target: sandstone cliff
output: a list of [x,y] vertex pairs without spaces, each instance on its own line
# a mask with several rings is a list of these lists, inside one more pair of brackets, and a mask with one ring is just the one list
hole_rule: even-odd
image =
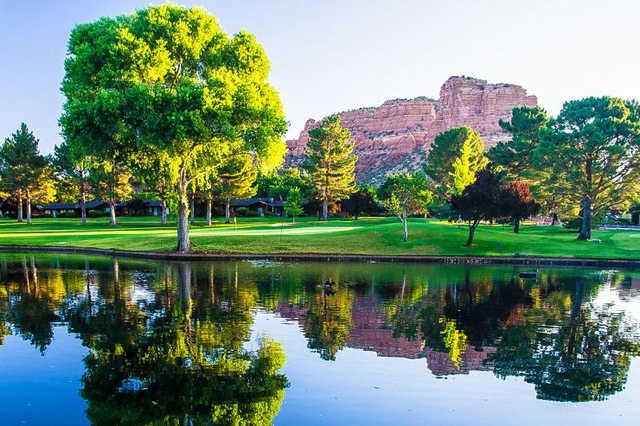
[[[424,97],[390,100],[377,107],[363,108],[339,113],[344,126],[350,129],[356,144],[355,151],[358,156],[356,170],[358,181],[380,182],[386,174],[392,172],[418,170],[424,163],[427,152],[437,134],[449,128],[466,125],[479,131],[488,149],[508,136],[498,126],[499,119],[508,120],[514,107],[520,105],[537,105],[537,97],[527,95],[526,90],[519,86],[510,84],[490,84],[485,81],[468,77],[451,77],[441,87],[439,99],[435,100]],[[286,141],[289,149],[286,161],[287,166],[297,166],[303,159],[309,130],[318,124],[315,120],[309,119],[298,139]]]

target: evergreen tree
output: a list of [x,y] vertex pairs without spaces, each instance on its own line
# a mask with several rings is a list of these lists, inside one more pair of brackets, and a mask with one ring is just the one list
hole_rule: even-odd
[[544,135],[536,151],[540,164],[561,178],[557,183],[556,190],[564,195],[580,212],[582,219],[578,240],[587,240],[591,238],[592,217],[614,208],[624,208],[630,201],[633,194],[637,193],[640,179],[640,106],[634,102],[626,102],[620,99],[606,97],[592,98],[566,102],[557,118]]
[[311,183],[315,189],[315,196],[322,204],[322,220],[328,220],[328,206],[329,202],[337,201],[347,197],[354,191],[355,169],[357,158],[353,153],[354,143],[351,139],[351,132],[342,126],[338,114],[323,119],[319,127],[309,130],[309,140],[305,152],[306,157],[303,164],[303,168],[308,171]]
[[553,225],[558,224],[558,213],[564,210],[566,196],[560,189],[564,175],[553,171],[549,167],[539,164],[539,159],[536,153],[542,138],[551,122],[545,110],[537,106],[517,106],[512,111],[512,116],[510,121],[499,120],[500,127],[511,134],[511,140],[500,142],[486,153],[491,162],[506,172],[506,178],[512,181],[519,181],[528,184],[534,197],[541,202],[542,209],[553,216]]
[[18,222],[23,222],[23,200],[26,204],[26,222],[31,225],[31,205],[33,201],[48,202],[54,197],[53,173],[48,159],[40,153],[38,147],[39,141],[28,128],[25,123],[21,123],[20,128],[10,137],[5,139],[4,143],[0,149],[0,176],[4,191],[16,197],[18,206],[17,216]]
[[484,153],[484,145],[479,133],[468,127],[464,126],[450,129],[437,135],[429,152],[425,169],[425,173],[433,182],[436,194],[442,201],[446,201],[453,195],[460,194],[464,188],[474,181],[476,173],[488,163]]

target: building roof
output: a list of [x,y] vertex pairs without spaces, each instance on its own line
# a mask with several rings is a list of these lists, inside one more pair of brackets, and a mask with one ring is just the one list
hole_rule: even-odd
[[74,209],[79,208],[78,204],[72,203],[49,203],[42,206],[42,209],[47,210],[70,210]]

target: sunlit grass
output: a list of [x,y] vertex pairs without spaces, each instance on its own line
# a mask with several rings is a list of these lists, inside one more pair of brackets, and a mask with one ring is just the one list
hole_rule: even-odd
[[[625,231],[594,231],[594,237],[602,243],[576,241],[576,232],[558,227],[523,225],[520,234],[514,234],[509,226],[497,225],[481,225],[476,234],[476,239],[472,247],[464,247],[468,230],[466,226],[437,220],[411,219],[409,227],[409,241],[403,243],[401,224],[394,218],[362,218],[358,220],[338,219],[322,222],[312,218],[299,218],[294,225],[289,219],[284,221],[278,218],[239,218],[237,223],[226,224],[217,219],[212,226],[206,226],[200,218],[191,229],[194,250],[225,253],[291,253],[425,255],[543,256],[566,257],[640,259],[640,233]],[[161,227],[158,217],[130,218],[126,217],[116,226],[110,226],[106,218],[90,219],[87,225],[81,226],[78,219],[36,219],[31,226],[8,219],[0,219],[0,245],[66,246],[151,251],[171,251],[175,246],[175,223]]]

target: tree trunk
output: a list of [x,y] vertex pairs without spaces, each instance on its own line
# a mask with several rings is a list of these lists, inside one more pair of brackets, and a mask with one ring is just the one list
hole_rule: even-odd
[[110,225],[114,226],[117,225],[116,212],[115,202],[114,201],[110,201],[109,203],[110,209]]
[[87,223],[86,199],[86,192],[82,191],[81,195],[81,199],[80,203],[81,207],[81,224],[84,225]]
[[22,222],[23,220],[23,204],[22,191],[18,191],[18,203],[17,216],[17,220],[18,222]]
[[403,241],[407,242],[408,238],[408,230],[407,215],[407,211],[406,207],[402,207],[402,216],[401,218],[403,226]]
[[225,202],[225,223],[227,224],[231,223],[230,217],[231,219],[230,206],[230,201],[228,200],[226,201]]
[[162,198],[161,201],[161,224],[164,225],[162,226],[167,225],[167,203],[165,198]]
[[31,213],[31,197],[30,192],[28,189],[26,192],[26,217],[27,215],[26,221],[29,226],[32,222]]
[[475,224],[470,225],[469,228],[468,240],[467,241],[466,246],[471,246],[473,242],[475,231],[478,225],[478,224],[473,223]]
[[295,215],[292,215],[292,223],[295,224]]
[[591,236],[592,218],[592,202],[591,198],[586,194],[583,199],[582,212],[582,221],[580,230],[578,240],[590,240]]
[[323,195],[322,206],[322,220],[324,221],[328,221],[328,198],[325,193],[324,197]]
[[190,251],[189,228],[189,203],[186,191],[186,184],[182,183],[179,186],[178,220],[177,229],[177,237],[178,241],[176,251],[182,253],[186,253]]
[[212,224],[212,201],[211,197],[208,197],[207,200],[206,219],[207,226],[211,226]]
[[559,224],[559,219],[557,213],[553,212],[555,213],[552,213],[552,221],[551,225],[554,226],[560,225]]
[[514,233],[519,233],[520,225],[520,219],[518,218],[513,218],[514,229]]
[[190,219],[192,225],[195,221],[195,195],[191,195],[193,196],[190,199]]
[[190,312],[191,308],[191,286],[192,276],[191,263],[187,262],[182,262],[178,264],[178,293],[182,302],[185,313]]

